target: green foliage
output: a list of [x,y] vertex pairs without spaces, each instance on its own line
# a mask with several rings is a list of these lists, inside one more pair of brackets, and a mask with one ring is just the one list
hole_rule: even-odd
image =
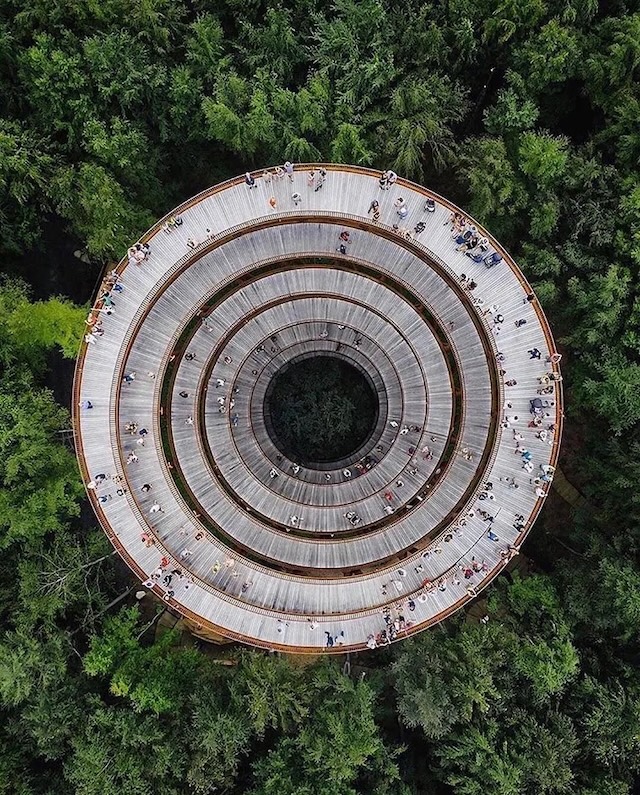
[[5,633],[0,642],[0,703],[9,706],[16,706],[28,701],[29,697],[35,693],[52,690],[58,687],[64,679],[68,649],[61,633],[47,635],[40,633],[35,635],[25,629],[19,629]]
[[80,344],[86,308],[76,306],[62,296],[44,301],[33,303],[22,301],[15,304],[8,318],[8,331],[12,336],[14,345],[28,356],[33,357],[56,346],[60,348],[63,355],[68,358],[74,358],[77,354]]
[[115,116],[108,125],[96,119],[87,121],[84,127],[83,134],[84,146],[88,152],[106,167],[127,176],[127,179],[144,180],[148,165],[146,161],[149,143],[142,131],[127,121]]
[[186,39],[186,60],[193,74],[201,78],[205,84],[210,83],[217,70],[218,65],[223,53],[224,37],[224,32],[218,19],[211,14],[205,13],[200,15],[190,24]]
[[20,281],[0,281],[0,356],[5,368],[20,363],[29,365],[34,368],[43,368],[46,353],[56,346],[67,358],[74,358],[77,354],[82,336],[85,308],[75,306],[67,299],[60,297],[34,303],[30,301],[27,286]]
[[263,24],[255,26],[246,21],[242,23],[242,45],[247,63],[251,70],[268,69],[279,80],[285,83],[289,83],[300,65],[304,62],[304,54],[300,47],[292,23],[292,11],[282,7],[271,7],[267,9]]
[[333,357],[321,356],[296,362],[277,376],[268,398],[268,406],[273,430],[282,447],[294,460],[335,461],[351,454],[363,444],[375,423],[377,408],[375,393],[361,373],[351,366]]
[[47,205],[43,195],[54,166],[55,161],[51,153],[51,145],[49,141],[40,137],[33,131],[25,128],[16,121],[0,119],[0,208],[0,234],[8,250],[17,251],[26,246],[31,245],[37,240],[40,223],[40,214],[46,210]]
[[267,658],[253,654],[246,654],[243,659],[243,675],[239,681],[234,684],[233,697],[239,706],[249,717],[254,731],[261,737],[268,728],[284,731],[289,730],[308,714],[308,709],[302,696],[303,685],[300,677],[284,660]]
[[441,170],[451,159],[456,151],[454,136],[451,127],[452,123],[463,118],[465,107],[465,90],[445,78],[432,76],[422,81],[408,79],[395,89],[391,97],[391,119],[378,129],[387,155],[392,159],[394,169],[414,179],[421,179],[423,175],[423,164],[426,153],[437,170]]
[[519,148],[519,154],[520,168],[527,176],[531,178],[537,187],[542,189],[552,187],[565,172],[568,159],[567,147],[568,143],[567,139],[555,137],[547,134],[540,134],[526,131],[522,136]]
[[206,682],[193,693],[193,715],[190,729],[196,739],[192,746],[187,781],[198,792],[207,792],[211,787],[224,788],[236,778],[242,757],[247,753],[252,736],[252,728],[250,720],[244,712],[230,708],[229,704],[221,703],[219,692],[214,693],[210,684]]
[[110,691],[116,696],[128,696],[138,711],[148,710],[158,714],[178,710],[195,681],[200,663],[200,655],[190,650],[170,651],[175,638],[168,632],[161,639],[149,648],[140,647],[139,642],[138,608],[129,608],[106,620],[103,632],[92,637],[90,650],[83,659],[85,671],[91,675],[110,675]]
[[86,163],[78,168],[72,167],[60,169],[57,173],[51,187],[53,202],[58,213],[72,222],[74,230],[86,239],[86,246],[89,253],[99,257],[117,257],[125,250],[128,244],[153,223],[153,218],[150,213],[133,205],[127,198],[126,193],[113,176],[100,165]]
[[[628,795],[638,789],[640,581],[640,454],[637,438],[640,421],[640,126],[640,15],[636,3],[568,0],[453,0],[392,6],[383,0],[220,1],[130,0],[7,0],[0,4],[0,244],[6,270],[31,272],[31,257],[44,232],[98,260],[119,258],[156,217],[196,191],[251,166],[328,159],[384,168],[431,183],[484,223],[520,260],[560,339],[567,411],[563,469],[591,503],[585,512],[546,510],[522,557],[531,557],[542,574],[495,583],[485,604],[488,625],[459,620],[379,654],[353,657],[354,678],[345,677],[337,664],[293,665],[284,657],[232,650],[220,666],[217,652],[180,648],[173,632],[154,642],[154,618],[107,607],[126,586],[103,534],[79,523],[83,491],[72,454],[58,438],[70,420],[45,389],[49,364],[77,353],[85,312],[60,296],[32,302],[23,283],[0,285],[0,537],[5,575],[0,600],[0,793],[24,795],[155,793],[444,795],[448,793]],[[56,245],[48,253],[55,274]]]
[[77,465],[73,454],[61,445],[55,435],[60,429],[68,426],[67,412],[56,405],[50,392],[43,390],[14,396],[0,394],[0,548],[6,549],[15,542],[35,541],[47,533],[62,530],[65,520],[79,513],[77,501],[82,493],[82,485],[78,477]]
[[61,617],[72,618],[84,625],[92,622],[94,612],[104,605],[103,576],[114,553],[102,531],[92,530],[84,533],[82,543],[66,529],[55,533],[54,537],[35,544],[22,554],[18,565],[19,581],[17,597],[21,625],[54,628]]
[[585,401],[606,419],[614,433],[620,433],[640,421],[640,365],[633,361],[629,361],[618,351],[602,348],[602,358],[593,361],[593,368],[600,378],[585,378],[583,385]]
[[580,661],[571,641],[568,624],[564,621],[556,589],[548,578],[537,576],[522,579],[516,577],[512,585],[492,592],[489,607],[489,624],[454,624],[402,644],[392,669],[401,718],[409,726],[420,727],[428,738],[435,740],[434,748],[444,780],[457,790],[473,795],[488,791],[500,793],[559,793],[568,791],[574,780],[572,765],[578,753],[578,734],[571,718],[547,707],[574,680]]
[[535,29],[544,17],[546,9],[544,0],[499,0],[491,5],[493,12],[485,22],[484,36],[488,39],[495,39],[502,44],[514,38],[526,37],[528,32]]
[[543,700],[562,691],[566,685],[567,681],[574,677],[578,669],[578,655],[570,640],[566,638],[557,637],[548,642],[543,639],[529,640],[526,644],[522,644],[517,650],[512,661],[516,672],[530,682],[532,697],[536,699]]
[[484,118],[486,129],[490,134],[508,136],[530,129],[534,126],[539,116],[539,110],[534,101],[530,98],[525,81],[518,73],[509,71],[506,76],[508,87],[498,90],[496,103],[485,111]]
[[69,677],[65,676],[50,686],[37,688],[22,712],[22,727],[34,742],[37,754],[48,761],[62,759],[67,754],[69,742],[75,732],[76,727],[82,724],[84,714],[82,701],[76,685]]
[[93,707],[83,722],[82,730],[74,734],[72,745],[72,751],[65,768],[66,776],[78,795],[118,795],[124,791],[137,795],[147,795],[151,781],[155,791],[161,795],[170,795],[176,792],[185,764],[180,745],[163,727],[153,715],[143,715],[125,708],[109,707],[94,700]]
[[536,94],[550,90],[554,85],[573,78],[579,64],[580,47],[578,39],[574,31],[561,25],[557,19],[552,19],[540,29],[538,33],[526,42],[516,53],[516,67],[525,78],[528,89]]
[[382,753],[383,747],[373,716],[373,693],[365,682],[357,683],[341,674],[336,665],[329,664],[316,667],[310,680],[310,693],[306,700],[310,710],[308,719],[302,724],[295,735],[284,737],[254,768],[254,775],[258,784],[251,791],[257,795],[271,795],[277,793],[319,795],[326,793],[345,795],[354,791],[351,786],[360,768]]
[[373,154],[367,147],[358,128],[354,124],[343,123],[339,127],[335,136],[331,143],[331,157],[332,161],[337,162],[354,163],[360,165],[368,165],[372,162]]
[[637,685],[630,685],[619,680],[614,680],[606,684],[587,677],[581,685],[578,696],[584,702],[584,711],[581,717],[589,751],[605,768],[616,776],[623,775],[631,767],[634,771],[638,771],[638,754],[640,742],[640,696]]
[[475,217],[494,228],[501,229],[506,232],[512,228],[515,220],[526,204],[526,192],[509,160],[505,143],[499,138],[481,138],[468,141],[466,151],[463,157],[463,174],[472,195],[471,211]]
[[398,710],[409,726],[421,726],[427,736],[435,739],[443,735],[459,720],[469,721],[475,712],[485,713],[490,709],[490,705],[499,695],[496,678],[499,668],[506,664],[506,651],[494,642],[501,631],[497,625],[489,628],[488,632],[477,626],[451,636],[445,629],[423,634],[404,643],[394,666],[399,696]]
[[520,795],[526,793],[555,793],[570,792],[573,781],[571,766],[576,754],[576,735],[570,721],[562,716],[551,713],[544,723],[539,723],[527,711],[518,710],[511,718],[507,717],[502,725],[491,719],[482,730],[474,728],[438,746],[437,753],[447,783],[466,795],[479,795],[488,791],[502,795]]

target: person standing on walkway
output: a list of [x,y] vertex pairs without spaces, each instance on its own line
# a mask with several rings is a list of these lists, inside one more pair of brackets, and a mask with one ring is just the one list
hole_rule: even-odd
[[371,203],[368,211],[368,215],[371,215],[374,222],[378,222],[380,219],[380,212],[379,205],[378,201],[374,200]]
[[408,214],[408,208],[405,201],[402,197],[398,197],[394,203],[396,210],[398,216],[402,219],[406,218]]

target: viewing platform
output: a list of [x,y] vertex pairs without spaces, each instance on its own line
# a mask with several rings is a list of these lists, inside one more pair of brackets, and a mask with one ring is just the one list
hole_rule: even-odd
[[[563,418],[562,385],[553,337],[534,292],[510,256],[489,233],[444,198],[402,178],[380,188],[380,171],[338,165],[296,165],[292,174],[240,177],[210,188],[172,211],[142,238],[103,285],[88,322],[89,332],[78,359],[74,389],[74,428],[79,461],[98,520],[120,554],[144,584],[202,630],[264,648],[309,653],[355,650],[387,644],[440,622],[485,589],[517,552],[542,507],[556,465]],[[288,458],[270,432],[264,406],[272,378],[291,362],[318,355],[335,357],[364,373],[379,404],[374,427],[362,445],[340,461],[309,465]],[[457,211],[465,220],[453,234],[451,216]]]

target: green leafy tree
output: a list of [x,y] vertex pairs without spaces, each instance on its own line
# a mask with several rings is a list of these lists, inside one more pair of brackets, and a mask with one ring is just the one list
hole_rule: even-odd
[[201,660],[196,651],[173,649],[176,637],[171,633],[166,633],[148,649],[139,645],[141,635],[137,607],[122,609],[118,615],[106,619],[103,632],[91,637],[91,646],[83,661],[85,671],[92,676],[106,675],[110,677],[110,691],[116,695],[129,697],[137,711],[148,710],[158,714],[178,710],[197,679]]
[[75,232],[85,240],[88,252],[98,257],[115,257],[119,259],[126,251],[128,245],[140,236],[141,232],[152,225],[153,217],[149,212],[133,204],[128,198],[124,189],[109,172],[99,165],[85,163],[78,167],[66,167],[58,171],[51,186],[52,199],[58,213],[69,220]]
[[56,405],[50,392],[42,390],[15,395],[0,394],[0,548],[6,549],[15,542],[35,541],[48,533],[62,530],[67,519],[79,513],[78,500],[82,493],[82,486],[73,454],[61,444],[55,436],[60,429],[68,427],[68,416],[66,411]]
[[446,79],[434,75],[424,80],[406,79],[391,95],[389,121],[377,130],[383,138],[387,156],[393,158],[393,168],[400,173],[414,179],[420,179],[423,175],[423,157],[428,154],[436,169],[442,169],[455,152],[455,138],[451,124],[462,119],[465,111],[465,92],[460,86]]
[[206,138],[204,118],[202,107],[203,84],[200,78],[196,77],[189,66],[180,65],[173,68],[169,76],[168,101],[164,114],[159,118],[160,136],[163,141],[184,146],[185,141],[200,142]]
[[105,110],[123,114],[142,107],[144,103],[152,100],[156,92],[165,89],[167,75],[163,64],[152,61],[147,45],[141,40],[124,31],[99,34],[82,41],[82,52],[87,71],[90,77],[94,96],[98,104]]
[[492,625],[486,633],[483,627],[471,627],[452,633],[439,629],[431,633],[424,633],[403,643],[393,667],[398,695],[398,711],[408,726],[420,726],[428,737],[435,739],[442,737],[459,721],[470,721],[475,712],[486,713],[494,701],[499,698],[500,691],[497,679],[501,667],[505,664],[507,651],[504,643],[495,642],[504,635],[498,625]]
[[346,795],[353,792],[353,784],[361,767],[383,752],[383,746],[373,716],[373,692],[365,682],[355,683],[341,673],[336,665],[330,663],[316,668],[310,681],[310,692],[307,700],[310,710],[308,718],[300,724],[295,734],[283,737],[265,757],[254,765],[254,777],[257,783],[251,791],[257,795],[269,795],[277,793],[284,795],[319,795],[329,793],[333,795]]
[[228,689],[224,681],[212,681],[203,680],[200,686],[195,689],[192,697],[193,709],[192,728],[188,761],[187,781],[198,792],[206,792],[227,787],[236,779],[242,758],[248,752],[253,735],[250,717],[230,701],[225,703],[224,694]]
[[45,688],[39,687],[34,691],[21,713],[21,725],[35,744],[35,752],[41,757],[48,761],[62,759],[68,754],[70,740],[74,735],[77,726],[81,725],[84,717],[83,695],[71,677],[67,677]]
[[590,53],[585,63],[585,71],[589,86],[589,92],[594,101],[607,110],[614,108],[621,100],[620,94],[632,88],[637,81],[640,68],[640,47],[638,35],[640,31],[640,13],[622,15],[620,18],[606,20],[600,29],[601,36],[598,48]]
[[68,530],[62,530],[23,553],[18,564],[19,579],[18,602],[20,606],[20,625],[53,627],[63,617],[76,621],[80,627],[92,626],[96,616],[105,605],[112,582],[114,556],[116,552],[112,550],[103,532],[97,530],[85,532],[81,541]]
[[183,740],[172,727],[158,721],[155,716],[138,713],[127,708],[102,704],[94,698],[80,729],[72,739],[72,751],[65,765],[65,776],[78,795],[119,795],[124,791],[136,795],[147,795],[151,786],[160,795],[173,795],[179,790],[185,765]]
[[289,84],[304,60],[304,54],[292,25],[292,11],[284,7],[267,7],[263,25],[256,26],[248,22],[241,23],[241,46],[247,63],[253,71],[268,68],[281,83]]
[[81,53],[69,43],[68,49],[58,45],[54,37],[46,33],[39,33],[31,46],[20,53],[18,64],[21,83],[27,100],[35,112],[39,128],[44,131],[64,134],[67,144],[72,145],[80,139],[82,125],[86,119],[94,116],[97,112],[91,94],[89,79]]
[[388,41],[392,20],[380,0],[337,0],[334,6],[334,15],[330,20],[321,14],[315,14],[313,59],[321,75],[328,77],[335,90],[337,104],[357,113],[363,113],[372,110],[375,100],[389,95],[398,73]]
[[616,680],[606,683],[597,681],[588,676],[582,683],[577,698],[583,703],[581,718],[587,750],[603,767],[610,775],[623,778],[631,771],[637,773],[639,768],[638,755],[640,740],[640,696],[637,683],[633,683]]
[[631,427],[640,420],[640,365],[633,361],[629,361],[620,351],[603,348],[601,355],[593,363],[593,367],[599,377],[585,379],[582,385],[584,401],[607,420],[614,433],[620,433]]
[[539,109],[531,97],[526,81],[516,72],[509,70],[506,75],[507,87],[498,90],[496,103],[484,112],[484,119],[487,132],[492,135],[501,135],[506,137],[533,128],[539,116]]
[[498,795],[522,795],[524,773],[516,758],[514,759],[508,741],[500,743],[498,723],[491,719],[481,730],[472,725],[463,732],[449,737],[447,742],[441,742],[436,751],[445,781],[463,795],[480,795],[488,790]]
[[241,676],[232,683],[231,696],[240,710],[248,715],[254,732],[262,737],[269,727],[284,732],[293,729],[309,712],[306,686],[300,673],[290,666],[285,659],[267,657],[258,654],[248,653],[242,656]]
[[504,141],[498,138],[481,138],[468,141],[462,160],[464,165],[462,176],[468,184],[471,195],[471,212],[475,217],[503,234],[510,234],[527,202],[526,191],[511,162]]
[[526,82],[528,89],[535,94],[551,91],[555,84],[572,79],[576,74],[580,60],[580,46],[576,35],[570,28],[562,25],[558,19],[551,19],[530,39],[516,51],[515,66]]
[[521,138],[518,154],[520,167],[523,173],[530,177],[536,186],[542,189],[553,187],[565,173],[568,160],[568,139],[561,137],[555,137],[545,133],[524,132]]
[[528,37],[529,31],[536,29],[545,15],[546,5],[543,0],[498,0],[490,5],[492,12],[486,16],[484,24],[484,35],[486,39],[499,41],[498,43],[503,44],[515,38],[520,39]]
[[64,680],[69,652],[69,648],[62,633],[58,631],[50,634],[42,633],[35,634],[31,631],[20,627],[14,631],[6,632],[0,641],[0,702],[8,706],[16,706],[28,701],[38,692],[47,691],[57,688]]
[[344,163],[353,163],[359,165],[368,165],[372,162],[373,154],[366,144],[362,137],[361,132],[355,125],[344,123],[339,126],[335,136],[331,144],[331,158],[333,162]]
[[186,59],[192,74],[203,82],[207,87],[211,87],[217,74],[224,48],[224,31],[217,17],[207,12],[199,15],[189,26],[186,38]]
[[573,310],[577,318],[578,328],[571,334],[566,339],[580,350],[595,347],[607,339],[619,334],[624,318],[628,310],[629,294],[633,277],[628,269],[612,263],[603,275],[589,275],[588,280],[575,276],[571,277],[566,285],[572,301]]
[[53,170],[55,162],[50,142],[14,121],[0,120],[0,235],[3,247],[11,252],[17,252],[30,245],[34,244],[38,238],[41,224],[41,214],[47,209],[45,188]]
[[8,318],[7,326],[16,348],[28,356],[31,361],[36,361],[39,355],[55,347],[59,348],[65,357],[73,358],[77,355],[82,337],[86,308],[76,306],[63,296],[47,300],[31,303],[27,300],[21,301],[14,306]]
[[153,170],[155,164],[149,161],[150,143],[141,128],[117,116],[111,119],[109,125],[97,119],[88,120],[85,124],[83,132],[83,145],[90,154],[107,168],[120,175],[123,180],[132,184],[148,182],[147,174]]

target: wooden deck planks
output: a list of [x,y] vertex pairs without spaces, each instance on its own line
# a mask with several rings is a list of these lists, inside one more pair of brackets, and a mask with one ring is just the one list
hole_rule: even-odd
[[[504,369],[519,385],[504,390],[536,464],[554,459],[558,445],[540,441],[527,428],[529,398],[536,396],[537,377],[549,368],[528,358],[527,349],[537,347],[546,355],[552,342],[534,304],[523,303],[526,288],[511,262],[487,271],[456,251],[445,224],[449,211],[439,204],[435,214],[422,214],[423,193],[404,183],[383,194],[375,178],[364,173],[331,171],[321,192],[308,193],[305,173],[296,173],[294,186],[273,185],[280,223],[276,228],[248,231],[203,257],[169,285],[168,278],[180,269],[188,237],[203,238],[207,225],[216,233],[269,216],[265,186],[249,193],[241,183],[206,197],[182,213],[185,222],[179,232],[153,234],[151,259],[139,268],[126,268],[115,314],[104,318],[105,336],[86,354],[78,376],[78,397],[92,399],[94,410],[75,413],[82,461],[88,472],[127,473],[131,491],[97,507],[144,571],[153,571],[161,555],[160,542],[150,549],[140,544],[140,534],[153,517],[155,531],[176,557],[200,527],[168,477],[158,438],[158,381],[145,376],[149,370],[160,373],[186,318],[218,286],[269,257],[322,252],[333,257],[341,224],[293,224],[288,192],[298,188],[305,198],[298,212],[345,213],[345,222],[365,214],[371,197],[380,200],[385,224],[394,223],[393,201],[401,192],[410,208],[408,225],[422,219],[428,226],[418,240],[454,274],[467,273],[479,283],[475,294],[498,306],[505,319],[496,336],[489,314],[482,323],[505,358]],[[436,580],[475,554],[493,570],[503,565],[500,552],[522,534],[512,526],[514,514],[530,515],[540,504],[513,454],[512,430],[504,429],[496,446],[490,475],[496,495],[493,528],[500,542],[487,540],[486,523],[474,516],[452,541],[436,541],[428,558],[422,554],[390,569],[369,575],[338,580],[294,577],[234,557],[234,566],[214,571],[230,550],[207,536],[186,562],[195,583],[176,597],[179,604],[230,633],[261,644],[309,647],[324,645],[324,626],[311,632],[305,617],[331,611],[343,614],[327,630],[344,629],[347,645],[357,645],[381,628],[380,605],[420,590],[423,579]],[[406,418],[425,416],[427,432],[440,440],[451,411],[441,365],[422,321],[386,289],[344,270],[337,279],[327,279],[328,270],[304,268],[240,290],[210,318],[212,333],[201,328],[193,341],[198,362],[234,324],[268,297],[329,291],[377,307],[403,334],[384,334],[379,316],[362,309],[352,323],[378,347],[377,366],[382,367],[385,353],[397,360],[403,381],[388,398]],[[475,466],[457,455],[445,479],[414,514],[362,539],[316,542],[269,529],[239,513],[237,504],[221,494],[184,422],[197,405],[173,401],[175,441],[182,468],[215,517],[247,545],[274,559],[322,569],[357,565],[411,546],[455,504]],[[396,478],[404,462],[399,438],[383,461],[390,467],[384,478],[379,465],[364,477],[328,490],[312,478],[291,481],[277,493],[263,479],[274,448],[262,437],[251,443],[248,427],[235,435],[228,422],[217,427],[215,419],[208,429],[232,486],[277,522],[299,509],[289,506],[303,502],[311,530],[326,531],[334,527],[346,500],[356,502],[365,522],[378,519],[385,477]],[[369,264],[411,285],[447,328],[463,373],[465,396],[464,430],[459,445],[479,453],[488,440],[488,361],[467,310],[443,280],[402,245],[365,230],[352,231],[349,259]],[[411,616],[416,626],[434,619],[468,597],[463,579],[457,586],[450,579],[445,591],[423,594]],[[291,326],[285,303],[234,337],[229,347],[236,367],[269,328]],[[303,317],[290,344],[310,346],[301,329],[313,319],[336,324],[342,303],[328,296]],[[136,442],[121,433],[125,423],[133,419],[151,430],[136,464],[121,463]],[[201,367],[181,365],[174,392],[197,384]],[[146,478],[154,480],[151,496],[162,504],[163,513],[149,517],[150,502],[138,490]],[[121,372],[137,370],[136,380],[120,391],[117,432],[113,425]],[[144,304],[155,303],[128,350],[134,319]],[[276,614],[278,610],[291,617],[284,638],[277,631]],[[498,479],[515,474],[522,486],[516,491]],[[241,463],[233,458],[241,443],[249,443]],[[560,398],[550,413],[559,422]],[[522,317],[528,323],[517,329],[513,323]],[[415,368],[407,344],[417,352]],[[250,407],[237,402],[248,418]],[[252,583],[242,594],[242,583]]]

